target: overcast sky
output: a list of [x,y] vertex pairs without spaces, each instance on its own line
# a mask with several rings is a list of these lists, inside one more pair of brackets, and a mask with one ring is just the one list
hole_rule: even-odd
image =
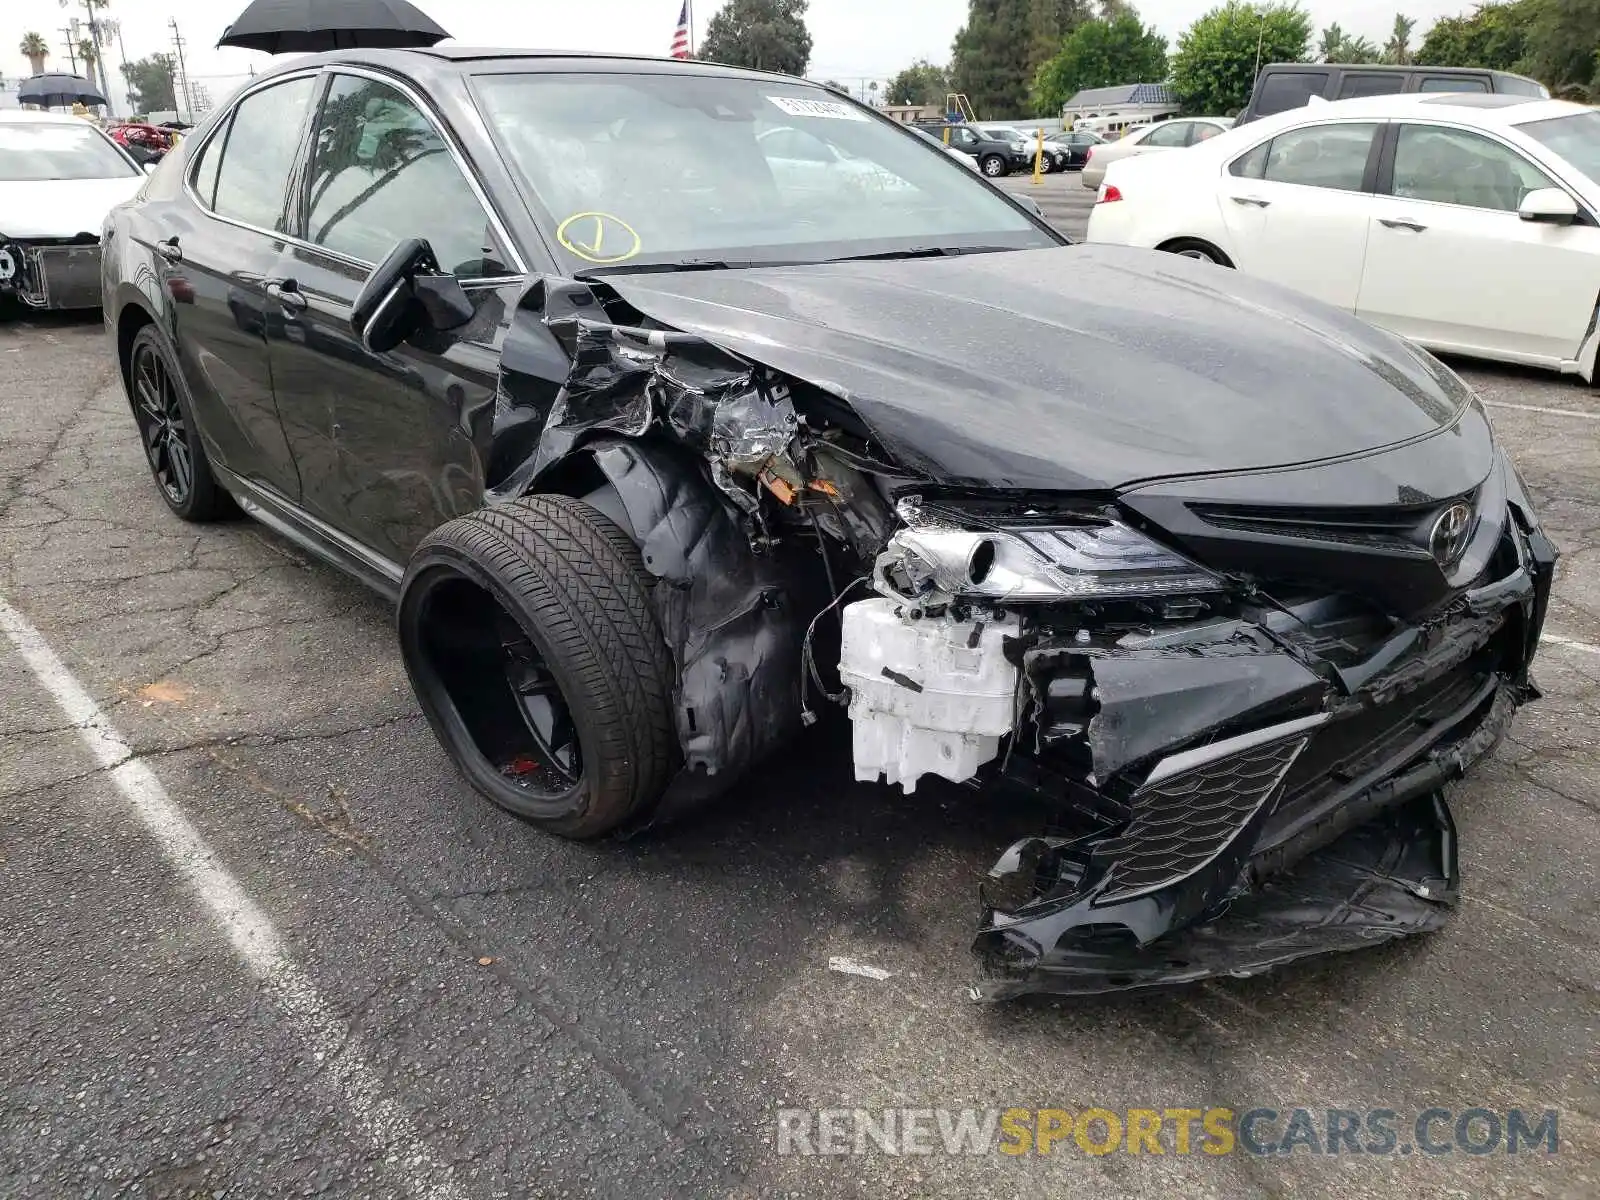
[[[681,0],[584,0],[576,5],[547,0],[418,0],[419,5],[465,44],[499,44],[561,49],[597,49],[666,54]],[[952,39],[968,11],[965,0],[811,0],[808,22],[814,41],[810,75],[851,80],[860,77],[886,78],[917,57],[946,61]],[[187,43],[186,58],[192,76],[236,77],[271,61],[253,52],[214,49],[215,42],[247,0],[113,0],[106,14],[122,20],[124,46],[130,60],[172,46],[168,18],[176,18]],[[73,15],[83,18],[81,0],[0,0],[0,73],[11,79],[28,74],[27,63],[15,52],[24,31],[43,32],[52,46],[51,68],[66,69],[62,28]],[[1347,31],[1382,40],[1393,21],[1397,0],[1305,0],[1317,28],[1336,19]],[[1215,5],[1216,0],[1143,0],[1138,9],[1172,41],[1197,16]],[[1471,9],[1471,0],[1398,0],[1417,22],[1417,39],[1436,18]],[[694,7],[697,30],[720,5],[719,0],[703,0]],[[120,61],[113,51],[108,66]]]

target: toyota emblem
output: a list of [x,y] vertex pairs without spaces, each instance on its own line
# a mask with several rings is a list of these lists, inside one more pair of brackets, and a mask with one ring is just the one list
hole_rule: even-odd
[[1472,526],[1473,512],[1470,506],[1464,503],[1455,503],[1443,511],[1435,521],[1429,536],[1429,550],[1436,561],[1442,568],[1447,568],[1456,562],[1466,548]]

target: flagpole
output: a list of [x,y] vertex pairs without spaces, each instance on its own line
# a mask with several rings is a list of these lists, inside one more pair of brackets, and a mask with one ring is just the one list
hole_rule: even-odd
[[689,56],[691,59],[695,57],[695,38],[693,8],[692,0],[686,0],[688,15],[689,51]]

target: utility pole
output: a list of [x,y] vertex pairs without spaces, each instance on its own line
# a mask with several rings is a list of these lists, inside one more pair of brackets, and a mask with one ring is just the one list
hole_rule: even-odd
[[75,44],[76,31],[72,24],[60,29],[64,36],[72,74],[76,75],[78,71]]
[[193,115],[189,92],[189,84],[184,57],[185,40],[182,36],[176,18],[171,18],[168,23],[172,31],[177,66],[178,80],[174,98],[179,107],[180,120],[187,111],[191,122]]

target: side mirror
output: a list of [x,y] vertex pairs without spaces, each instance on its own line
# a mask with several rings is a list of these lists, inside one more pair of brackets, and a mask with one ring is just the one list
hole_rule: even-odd
[[352,330],[370,353],[381,354],[391,351],[424,327],[443,333],[466,324],[474,316],[474,307],[455,276],[442,270],[427,240],[413,237],[400,242],[372,272],[352,308],[350,322]]
[[1524,198],[1519,209],[1521,220],[1563,225],[1572,224],[1578,217],[1580,211],[1576,202],[1569,193],[1559,188],[1546,188],[1529,192]]

